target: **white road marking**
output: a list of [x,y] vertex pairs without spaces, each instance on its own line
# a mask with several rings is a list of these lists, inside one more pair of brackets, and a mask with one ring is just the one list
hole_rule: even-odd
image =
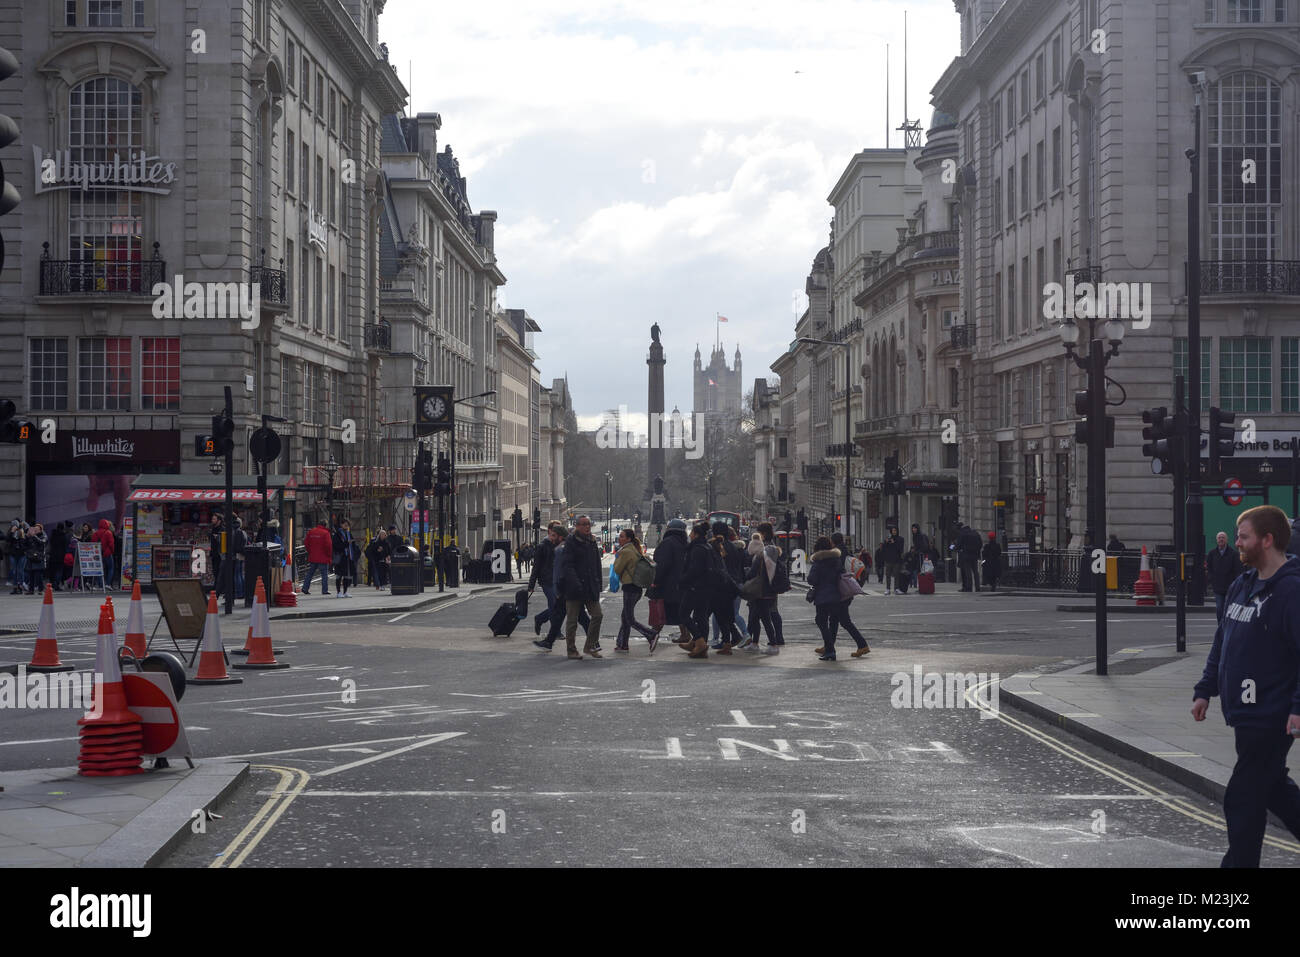
[[1164,793],[1157,794],[1075,794],[1053,795],[1053,799],[1070,800],[1108,800],[1152,800],[1167,797]]
[[965,616],[976,614],[980,616],[994,614],[1024,614],[1032,609],[998,610],[987,610],[981,609],[977,612],[968,611],[956,612],[907,613],[898,613],[890,614],[886,617],[925,617],[952,616],[956,615]]
[[415,612],[409,612],[404,614],[400,615],[388,620],[388,623],[394,623],[402,620],[411,615]]
[[422,737],[421,735],[409,735],[382,739],[374,739],[352,742],[339,742],[313,746],[307,746],[264,752],[255,752],[208,757],[207,760],[240,760],[253,757],[264,757],[312,751],[330,750],[347,747],[376,744],[392,743],[402,741],[410,741]]
[[334,767],[314,774],[313,777],[323,777],[349,770],[420,748],[463,735],[467,732],[445,732],[424,739],[394,750],[377,754],[346,764]]
[[[338,696],[340,692],[336,689],[322,692],[259,696],[231,699],[219,699],[215,701],[198,702],[204,704],[221,704],[234,703],[239,704],[248,702],[319,696]],[[410,690],[431,687],[425,684],[406,686],[395,686],[375,688],[358,688],[358,691],[374,692],[398,690]]]
[[15,741],[4,741],[0,742],[0,746],[18,746],[34,744],[49,743],[79,740],[79,736],[72,736],[70,737],[61,737]]
[[736,727],[751,728],[770,729],[777,726],[763,725],[755,725],[750,723],[742,711],[738,710],[730,710],[729,712],[732,717],[734,723],[729,725],[718,725],[713,727]]

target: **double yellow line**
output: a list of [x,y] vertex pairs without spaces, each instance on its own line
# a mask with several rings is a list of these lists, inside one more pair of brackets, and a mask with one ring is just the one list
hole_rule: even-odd
[[[997,719],[1081,765],[1104,775],[1139,795],[1150,798],[1168,809],[1221,831],[1226,831],[1226,821],[1220,816],[1202,809],[1186,800],[1151,787],[1141,780],[1053,737],[1020,720],[1007,716],[1001,708],[995,709],[988,704],[988,699],[980,693],[995,682],[991,679],[965,691],[965,696],[968,703],[984,711],[994,714]],[[1271,837],[1266,834],[1264,840],[1268,846],[1300,854],[1300,843]]]
[[237,868],[242,864],[268,833],[287,809],[305,788],[311,776],[308,772],[296,768],[261,765],[253,765],[253,770],[270,770],[278,772],[280,778],[271,796],[245,827],[209,866],[213,868]]

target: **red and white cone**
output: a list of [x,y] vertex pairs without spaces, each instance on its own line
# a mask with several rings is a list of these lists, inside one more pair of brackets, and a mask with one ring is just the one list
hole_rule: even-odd
[[53,601],[53,593],[51,584],[47,583],[45,587],[34,652],[31,663],[26,666],[26,671],[46,673],[73,671],[75,666],[61,662],[58,651]]
[[288,663],[278,662],[274,656],[269,626],[269,613],[263,579],[259,576],[256,581],[255,590],[255,601],[253,606],[249,657],[245,662],[233,665],[237,669],[282,669],[290,667]]
[[220,632],[216,593],[214,590],[210,595],[202,640],[198,670],[195,676],[188,679],[188,684],[221,684],[242,683],[243,678],[229,675],[226,668],[226,660]]
[[147,640],[144,629],[143,606],[140,583],[136,581],[133,586],[132,595],[130,602],[126,632],[124,639],[124,648],[130,652],[137,660],[145,658],[147,651]]
[[128,709],[118,656],[117,640],[107,606],[102,606],[99,623],[95,672],[99,682],[94,710],[78,720],[81,745],[78,761],[79,773],[86,776],[120,776],[142,773],[143,730],[140,716]]
[[1156,585],[1150,569],[1146,546],[1142,546],[1139,579],[1135,582],[1134,590],[1137,606],[1156,606]]
[[289,555],[281,585],[274,598],[277,607],[297,607],[297,591],[293,568],[292,557]]

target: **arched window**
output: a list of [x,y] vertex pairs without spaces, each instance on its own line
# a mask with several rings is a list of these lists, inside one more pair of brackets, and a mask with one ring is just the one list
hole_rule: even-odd
[[[1207,199],[1212,260],[1270,260],[1278,257],[1281,210],[1281,126],[1280,87],[1265,75],[1243,72],[1229,75],[1210,87],[1208,99],[1207,162]],[[1243,183],[1243,161],[1253,160],[1255,183]]]
[[[122,189],[70,190],[68,208],[68,235],[70,271],[85,292],[142,292],[140,268],[143,239],[143,193]],[[69,152],[72,166],[103,167],[121,163],[129,165],[133,158],[144,151],[141,90],[122,80],[111,77],[96,77],[73,87],[69,94]]]

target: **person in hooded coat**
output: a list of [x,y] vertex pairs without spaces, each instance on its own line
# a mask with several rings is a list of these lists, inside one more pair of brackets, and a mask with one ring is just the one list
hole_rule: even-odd
[[674,643],[685,644],[688,638],[685,615],[681,606],[682,592],[681,580],[687,547],[686,524],[680,519],[672,519],[668,524],[661,540],[654,550],[653,558],[656,569],[654,582],[647,594],[648,599],[663,600],[665,624],[679,627],[680,638]]
[[713,575],[718,565],[718,556],[708,542],[709,526],[701,521],[693,527],[685,554],[680,578],[682,614],[690,640],[681,644],[691,658],[706,658],[709,648],[709,616],[712,612],[718,585]]

